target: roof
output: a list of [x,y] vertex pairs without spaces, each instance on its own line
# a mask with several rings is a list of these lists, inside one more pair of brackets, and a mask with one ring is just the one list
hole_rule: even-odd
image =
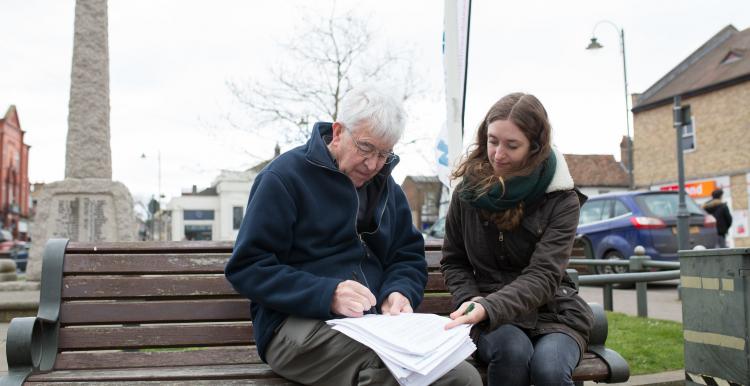
[[404,181],[407,179],[411,179],[414,183],[419,184],[429,184],[433,183],[436,184],[440,184],[441,182],[438,177],[439,176],[418,176],[410,175],[406,177],[405,177]]
[[581,154],[564,154],[565,159],[576,187],[600,186],[619,187],[629,187],[629,181],[628,174],[624,167],[621,163],[616,161],[613,155],[609,154],[579,155]]
[[733,25],[728,25],[721,30],[649,88],[639,96],[634,105],[633,112],[640,111],[671,103],[674,96],[689,97],[750,80],[750,28],[739,32]]
[[20,124],[18,118],[16,107],[15,105],[10,105],[3,117],[0,117],[0,124],[6,123],[12,126],[20,129]]

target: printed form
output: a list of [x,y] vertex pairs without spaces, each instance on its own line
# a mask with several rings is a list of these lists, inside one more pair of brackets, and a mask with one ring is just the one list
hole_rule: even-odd
[[449,318],[433,314],[413,313],[405,313],[395,316],[369,314],[359,318],[332,319],[326,322],[333,328],[369,347],[377,353],[401,385],[408,386],[427,386],[455,367],[475,351],[476,347],[469,337],[470,325],[460,325],[447,331],[443,327],[450,322]]

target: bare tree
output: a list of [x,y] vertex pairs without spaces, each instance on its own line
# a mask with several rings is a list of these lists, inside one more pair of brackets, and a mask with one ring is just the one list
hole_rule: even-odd
[[[227,86],[238,102],[247,108],[255,123],[250,127],[244,126],[262,136],[261,131],[267,133],[270,124],[285,134],[282,143],[295,144],[304,142],[310,135],[310,124],[319,120],[332,121],[337,118],[342,97],[354,86],[364,82],[387,83],[396,87],[405,100],[418,92],[419,81],[411,66],[412,61],[407,51],[393,52],[389,49],[378,45],[366,20],[349,13],[342,16],[331,15],[322,22],[317,18],[307,18],[291,42],[281,44],[285,55],[283,63],[270,69],[270,81],[249,80],[241,83],[234,81],[227,82]],[[231,122],[236,128],[243,126]]]

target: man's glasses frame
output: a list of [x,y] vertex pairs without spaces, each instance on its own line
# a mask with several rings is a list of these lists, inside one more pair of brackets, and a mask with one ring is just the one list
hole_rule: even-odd
[[378,161],[383,162],[387,164],[391,163],[399,157],[392,151],[382,151],[377,149],[373,144],[366,142],[357,140],[351,130],[347,128],[345,128],[357,150],[358,154],[367,160],[373,157],[373,156],[377,156]]

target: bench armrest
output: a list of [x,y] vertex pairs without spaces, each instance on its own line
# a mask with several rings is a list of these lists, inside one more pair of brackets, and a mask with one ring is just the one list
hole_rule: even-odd
[[618,353],[605,347],[608,331],[608,324],[605,311],[601,305],[596,303],[588,303],[593,312],[594,323],[589,340],[588,351],[595,353],[598,356],[607,364],[610,370],[610,378],[605,382],[610,383],[616,383],[628,381],[630,374],[628,365],[624,358]]
[[9,326],[6,349],[9,374],[0,380],[0,386],[21,385],[30,374],[39,371],[47,371],[52,369],[56,358],[59,327],[59,318],[65,250],[68,243],[68,239],[50,239],[44,248],[39,307],[36,317],[29,317],[13,318]]

